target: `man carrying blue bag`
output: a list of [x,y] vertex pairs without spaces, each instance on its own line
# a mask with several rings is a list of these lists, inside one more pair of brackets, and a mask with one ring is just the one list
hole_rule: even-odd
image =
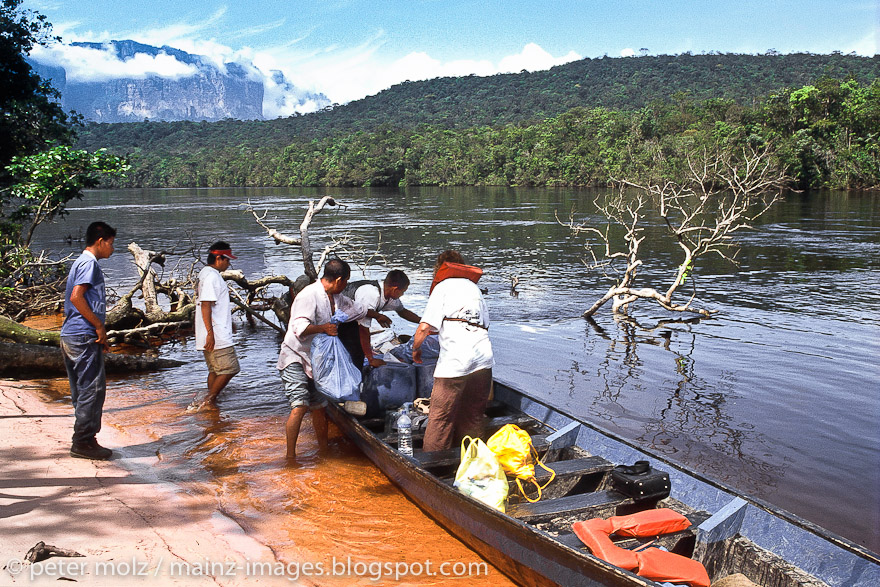
[[[287,459],[294,462],[296,454],[296,444],[304,414],[311,410],[313,427],[320,447],[325,448],[327,444],[328,428],[326,417],[327,396],[319,393],[315,385],[311,352],[316,335],[324,334],[335,338],[338,334],[337,324],[330,320],[338,311],[347,321],[360,320],[369,314],[366,308],[341,294],[348,282],[351,273],[349,265],[340,259],[332,259],[326,263],[321,279],[306,287],[296,295],[293,301],[287,332],[281,347],[279,359],[277,364],[291,408],[285,428],[287,443]],[[342,345],[337,345],[347,354]],[[335,361],[338,366],[343,361]],[[350,365],[350,360],[344,361]]]
[[[313,371],[313,379],[318,391],[337,401],[358,401],[360,397],[359,390],[362,380],[362,373],[353,363],[340,336],[332,336],[322,333],[315,336],[312,342],[310,353]],[[351,322],[346,314],[338,309],[331,318],[331,323],[336,324],[338,334],[342,329],[342,325]]]

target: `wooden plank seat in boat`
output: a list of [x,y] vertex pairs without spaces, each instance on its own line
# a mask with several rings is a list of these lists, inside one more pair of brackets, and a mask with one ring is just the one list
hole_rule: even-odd
[[[523,414],[504,416],[487,419],[484,424],[485,437],[488,437],[506,424],[514,424],[526,430],[528,430],[538,424],[538,421],[531,417]],[[379,436],[385,443],[396,445],[398,441],[398,434],[395,432]],[[426,429],[422,428],[412,432],[413,439],[422,439]]]
[[676,532],[656,537],[656,541],[653,541],[655,537],[641,537],[637,538],[633,537],[621,537],[614,535],[611,536],[613,542],[618,546],[629,549],[633,549],[652,541],[652,546],[659,546],[671,550],[680,540],[691,537],[696,535],[695,529],[703,522],[711,516],[708,512],[700,511],[687,513],[686,517],[690,520],[691,524],[689,528]]
[[[682,531],[657,537],[643,538],[628,538],[622,539],[612,535],[612,540],[616,546],[630,550],[636,550],[641,546],[659,547],[670,551],[674,551],[679,542],[694,536],[693,530],[689,529]],[[587,546],[572,532],[566,532],[552,537],[564,545],[577,550],[581,550],[585,552],[590,552]]]
[[[434,468],[459,464],[461,457],[461,448],[458,446],[447,450],[439,451],[415,451],[414,455],[414,459],[425,468]],[[531,437],[533,445],[537,452],[542,453],[550,447],[545,435],[536,435]]]
[[[554,481],[569,477],[580,477],[587,475],[606,472],[612,470],[615,465],[602,457],[598,456],[589,456],[573,459],[549,462],[545,463],[547,467],[551,468],[556,474]],[[535,477],[537,482],[542,485],[550,478],[551,474],[543,468],[539,466],[535,466]]]
[[[589,456],[565,460],[553,461],[541,461],[556,473],[553,481],[548,483],[551,474],[538,464],[534,467],[536,482],[543,487],[541,492],[542,500],[555,499],[569,494],[577,487],[590,490],[598,489],[607,472],[614,468],[614,464],[599,456]],[[517,484],[516,479],[511,477],[509,492],[511,504],[525,501]],[[533,498],[537,497],[537,490],[532,482],[522,482],[523,490]],[[587,478],[592,478],[592,483],[586,486],[581,485],[581,481]]]
[[[652,546],[665,548],[671,551],[682,540],[695,536],[695,529],[710,516],[707,512],[692,512],[686,515],[692,524],[689,528],[657,537],[625,537],[614,535],[610,536],[616,546],[632,550],[649,543]],[[576,549],[587,549],[586,545],[572,532],[562,532],[552,537],[566,546]]]
[[565,546],[578,550],[586,550],[587,548],[585,544],[572,532],[564,532],[557,535],[553,535],[552,538],[553,538]]
[[592,516],[590,511],[601,511],[631,504],[635,501],[618,492],[611,490],[609,491],[599,491],[573,495],[531,503],[529,502],[510,505],[507,509],[508,514],[525,522],[536,522],[549,520],[556,517],[583,515],[587,518]]
[[366,418],[362,419],[358,419],[358,421],[361,425],[370,430],[379,430],[384,429],[385,423],[386,422],[385,418]]

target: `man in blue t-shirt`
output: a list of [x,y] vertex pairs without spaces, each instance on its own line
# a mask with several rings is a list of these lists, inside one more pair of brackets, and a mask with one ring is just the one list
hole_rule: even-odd
[[73,457],[97,460],[105,460],[110,458],[112,451],[99,445],[95,438],[101,427],[102,410],[106,392],[106,385],[103,352],[109,348],[105,326],[106,302],[104,276],[98,264],[98,260],[110,257],[113,253],[116,230],[103,222],[92,222],[86,232],[86,248],[71,267],[67,281],[64,306],[64,320],[61,331],[61,348],[70,383],[71,400],[75,410],[74,430],[70,452]]

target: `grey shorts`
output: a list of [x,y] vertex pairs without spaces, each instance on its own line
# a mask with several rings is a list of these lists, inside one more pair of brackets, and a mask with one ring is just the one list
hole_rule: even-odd
[[315,386],[314,381],[307,376],[301,363],[292,363],[279,372],[284,383],[285,393],[289,401],[292,408],[307,406],[313,409],[325,408],[327,404],[326,396],[318,392]]
[[205,350],[203,353],[210,373],[218,375],[234,375],[240,372],[240,365],[233,346],[221,349],[210,351]]

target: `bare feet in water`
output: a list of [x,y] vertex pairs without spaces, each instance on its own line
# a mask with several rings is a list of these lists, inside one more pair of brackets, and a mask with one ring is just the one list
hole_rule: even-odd
[[188,413],[196,413],[202,411],[206,409],[212,409],[217,407],[216,403],[211,401],[194,399],[187,407],[185,410]]

